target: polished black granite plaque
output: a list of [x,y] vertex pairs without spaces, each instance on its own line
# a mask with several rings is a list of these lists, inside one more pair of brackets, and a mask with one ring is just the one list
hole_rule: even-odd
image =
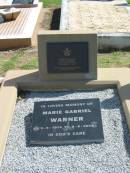
[[63,43],[59,42],[57,43],[47,43],[47,65],[48,73],[85,73],[89,72],[89,67],[88,46],[88,42],[67,42]]
[[103,129],[102,125],[101,112],[99,99],[82,99],[78,100],[73,100],[53,101],[49,101],[35,102],[34,106],[34,110],[32,120],[32,126],[30,136],[30,145],[55,145],[76,144],[95,143],[100,143],[104,141]]

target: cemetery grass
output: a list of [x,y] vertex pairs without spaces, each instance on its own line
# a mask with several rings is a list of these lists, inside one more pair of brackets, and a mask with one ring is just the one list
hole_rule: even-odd
[[[5,51],[1,51],[0,54],[0,76],[4,76],[7,71],[10,70],[19,70],[17,69],[26,70],[37,69],[38,67],[38,56],[37,49],[35,48],[26,48],[24,49],[15,50]],[[98,67],[103,68],[120,67],[126,67],[130,68],[130,52],[126,52],[118,51],[117,52],[107,53],[98,54]]]
[[130,52],[119,51],[115,51],[111,53],[108,53],[98,54],[98,61],[97,59],[98,67],[101,68],[109,68],[116,67],[114,68],[119,67],[126,67],[130,68]]
[[127,1],[130,6],[130,0],[127,0]]
[[61,4],[61,0],[41,0],[41,2],[43,2],[44,7],[59,7]]

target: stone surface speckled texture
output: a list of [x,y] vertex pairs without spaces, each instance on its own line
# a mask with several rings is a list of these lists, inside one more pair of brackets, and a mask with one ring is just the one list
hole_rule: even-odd
[[70,0],[66,1],[67,6],[64,14],[61,20],[65,20],[64,24],[61,25],[61,29],[74,30],[84,30],[89,33],[91,32],[104,33],[115,33],[119,32],[128,33],[130,32],[130,13],[128,13],[128,11],[125,6],[115,5],[118,2],[123,2],[121,1],[111,1],[107,2],[99,1],[87,1],[86,1]]
[[[15,111],[15,115],[12,122],[6,148],[5,154],[0,172],[3,173],[21,173],[25,172],[32,173],[62,173],[60,172],[69,173],[82,173],[86,172],[93,173],[108,173],[112,172],[117,173],[126,173],[130,172],[130,138],[121,104],[119,99],[118,94],[116,89],[103,89],[101,90],[85,90],[79,91],[57,92],[27,93],[25,98],[18,101]],[[26,147],[25,134],[25,124],[27,125],[30,119],[30,115],[33,111],[34,101],[51,100],[78,99],[81,98],[100,98],[102,116],[104,133],[105,138],[105,142],[101,144],[82,145],[76,146],[71,145],[65,146],[55,147]]]

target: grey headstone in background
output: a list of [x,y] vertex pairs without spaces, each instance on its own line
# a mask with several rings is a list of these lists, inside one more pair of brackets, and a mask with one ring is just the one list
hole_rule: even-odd
[[4,19],[2,15],[0,15],[0,24],[5,22]]
[[66,80],[88,80],[97,79],[97,35],[95,34],[87,34],[83,32],[79,32],[57,31],[43,31],[38,34],[38,46],[39,62],[39,66],[40,78],[43,80],[50,80],[54,81],[59,80],[63,81]]
[[34,0],[13,0],[12,4],[33,4]]

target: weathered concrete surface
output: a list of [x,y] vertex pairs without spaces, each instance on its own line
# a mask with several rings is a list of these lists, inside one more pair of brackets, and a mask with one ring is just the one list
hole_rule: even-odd
[[130,49],[130,38],[129,40],[130,34],[130,11],[126,1],[114,0],[116,1],[109,1],[105,2],[101,1],[91,1],[67,0],[63,0],[62,5],[61,19],[60,28],[62,30],[83,30],[87,32],[85,33],[96,32],[98,35],[98,45],[99,49],[103,50],[116,48],[119,49]]

